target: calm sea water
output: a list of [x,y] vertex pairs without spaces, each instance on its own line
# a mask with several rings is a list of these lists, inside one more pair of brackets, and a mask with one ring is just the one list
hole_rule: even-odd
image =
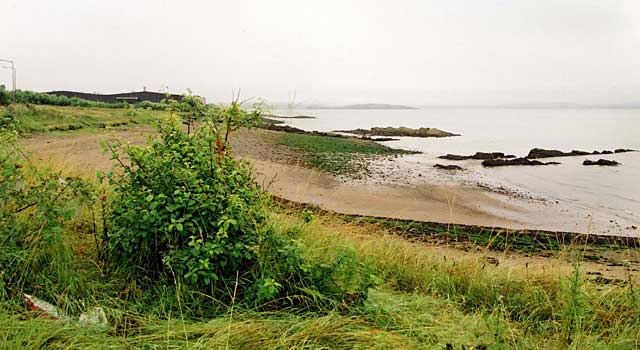
[[[463,135],[458,137],[442,138],[403,138],[399,141],[385,142],[388,146],[423,151],[424,157],[429,158],[448,153],[463,154],[472,154],[478,151],[490,152],[497,151],[523,156],[533,147],[565,150],[583,150],[587,151],[622,148],[640,149],[640,109],[536,109],[498,108],[425,108],[416,110],[368,110],[306,109],[274,111],[279,115],[311,115],[318,119],[286,119],[288,125],[308,130],[330,131],[341,129],[369,128],[379,126],[434,127]],[[640,152],[610,155],[578,157],[564,157],[556,160],[563,164],[557,166],[482,168],[477,161],[469,164],[476,170],[490,178],[544,197],[564,202],[600,215],[608,215],[624,224],[640,226]],[[617,167],[582,166],[582,161],[587,158],[596,160],[600,158],[617,160],[624,165]]]

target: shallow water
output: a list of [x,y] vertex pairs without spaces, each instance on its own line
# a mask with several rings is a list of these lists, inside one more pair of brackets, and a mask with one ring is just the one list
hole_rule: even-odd
[[[429,172],[435,156],[448,153],[463,154],[472,154],[478,151],[490,152],[495,151],[524,156],[534,147],[565,150],[582,150],[587,151],[622,148],[640,149],[640,109],[559,109],[495,108],[424,108],[416,110],[359,110],[313,109],[283,110],[275,111],[277,115],[311,115],[318,119],[287,119],[286,124],[308,130],[330,131],[340,129],[368,128],[379,126],[433,127],[460,134],[460,137],[440,138],[403,138],[399,141],[386,142],[390,147],[418,150],[426,154],[419,156],[433,161],[426,161],[424,172]],[[478,161],[463,162],[465,167],[469,167],[493,183],[502,184],[570,205],[594,216],[611,218],[623,228],[640,225],[640,151],[622,154],[553,158],[563,164],[554,166],[483,168]],[[583,159],[615,159],[624,165],[616,167],[582,166]],[[629,234],[638,235],[638,230],[626,230]]]

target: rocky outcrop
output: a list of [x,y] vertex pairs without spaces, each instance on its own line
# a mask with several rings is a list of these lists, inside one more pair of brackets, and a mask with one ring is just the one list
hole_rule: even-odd
[[547,158],[557,157],[578,156],[605,154],[621,153],[628,152],[632,152],[635,150],[627,149],[617,149],[613,152],[608,150],[588,152],[584,151],[577,150],[573,150],[570,152],[565,152],[558,150],[550,150],[538,148],[533,148],[535,149],[530,150],[526,158],[530,159]]
[[556,165],[561,163],[555,162],[542,162],[537,160],[533,160],[526,158],[516,158],[514,159],[490,159],[484,160],[481,164],[486,167],[511,166],[526,166],[547,165]]
[[435,168],[446,170],[450,170],[457,171],[463,170],[464,169],[459,166],[455,165],[449,165],[435,164],[434,167]]
[[397,137],[401,136],[416,137],[444,137],[459,136],[461,135],[448,132],[435,128],[419,128],[415,129],[404,127],[376,127],[369,129],[338,130],[334,132],[339,132],[359,135],[368,136],[390,136]]
[[311,135],[329,137],[343,138],[347,138],[365,140],[378,142],[391,141],[395,141],[399,139],[385,137],[373,137],[363,136],[361,137],[344,135],[340,134],[324,132],[316,131],[308,131],[286,125],[282,125],[279,123],[276,124],[272,123],[264,123],[264,122],[258,126],[260,128],[273,131],[277,131],[291,133]]
[[395,138],[385,137],[374,137],[374,138],[366,136],[362,136],[364,137],[360,137],[360,139],[373,141],[378,142],[394,141],[398,141],[400,139]]
[[262,116],[260,118],[261,123],[264,124],[272,124],[270,125],[279,124],[284,124],[284,122],[280,120],[277,120]]
[[476,152],[474,155],[466,156],[451,154],[449,154],[442,156],[437,157],[441,159],[452,160],[466,160],[470,159],[481,160],[493,159],[508,158],[517,158],[513,155],[506,155],[501,152],[493,152],[489,153],[483,152]]
[[575,150],[570,152],[565,152],[558,150],[550,150],[538,148],[533,148],[535,149],[530,150],[526,158],[530,159],[547,158],[556,157],[575,156],[588,155],[593,154],[588,152],[580,151]]
[[594,165],[603,166],[617,166],[622,164],[614,160],[599,159],[598,161],[586,160],[582,164],[588,166]]
[[260,128],[273,131],[277,131],[291,133],[312,135],[329,137],[346,138],[356,138],[353,137],[337,134],[315,131],[307,131],[297,128],[286,125],[266,124],[262,124],[258,126]]

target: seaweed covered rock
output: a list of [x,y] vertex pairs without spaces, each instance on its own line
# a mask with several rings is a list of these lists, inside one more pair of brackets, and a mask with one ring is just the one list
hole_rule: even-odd
[[432,137],[446,137],[459,136],[461,135],[448,132],[435,128],[419,128],[395,127],[374,127],[370,129],[339,130],[335,132],[339,132],[367,136],[381,136],[396,137],[400,136],[415,137],[421,137],[425,138]]

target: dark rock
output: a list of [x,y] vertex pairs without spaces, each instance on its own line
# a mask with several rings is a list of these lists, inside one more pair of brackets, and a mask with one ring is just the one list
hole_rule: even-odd
[[616,166],[620,165],[620,163],[614,160],[599,159],[598,161],[586,160],[583,163],[583,165],[587,165],[587,166],[591,165],[608,166]]
[[536,160],[532,160],[525,158],[516,158],[514,159],[492,159],[484,160],[481,164],[487,167],[508,166],[523,165],[523,166],[546,165],[556,165],[561,163],[555,162],[547,162],[547,163]]
[[452,160],[463,160],[470,159],[470,156],[465,156],[450,154],[448,154],[446,155],[437,157],[441,159]]
[[541,158],[559,157],[566,156],[569,154],[558,150],[549,150],[537,148],[533,148],[535,149],[530,150],[526,158],[532,159]]
[[576,156],[580,156],[602,154],[608,154],[617,153],[630,152],[635,151],[630,149],[617,149],[613,152],[606,150],[599,152],[597,151],[589,152],[577,150],[573,150],[570,152],[564,152],[557,150],[547,150],[545,149],[535,148],[529,151],[529,154],[525,157],[531,159],[544,158],[557,157]]
[[448,154],[444,156],[437,157],[441,159],[454,160],[465,160],[469,159],[482,160],[492,159],[509,158],[515,158],[515,155],[506,155],[501,152],[493,152],[489,153],[485,152],[476,152],[474,155],[466,156],[452,154]]
[[570,155],[581,156],[586,155],[590,155],[591,153],[585,151],[573,150],[570,153]]
[[530,150],[526,158],[531,159],[556,157],[575,156],[589,155],[593,153],[583,151],[575,150],[570,151],[572,152],[565,152],[558,150],[550,150],[537,148],[533,148],[535,149]]
[[449,165],[435,164],[434,167],[435,168],[447,170],[462,170],[464,169],[459,166],[455,165]]
[[373,141],[377,142],[394,141],[398,141],[399,139],[387,137],[381,137],[375,138],[364,136],[360,139]]
[[505,158],[505,154],[501,152],[494,152],[490,153],[480,152],[476,152],[472,157],[471,155],[471,159],[477,159],[481,160],[490,159]]

